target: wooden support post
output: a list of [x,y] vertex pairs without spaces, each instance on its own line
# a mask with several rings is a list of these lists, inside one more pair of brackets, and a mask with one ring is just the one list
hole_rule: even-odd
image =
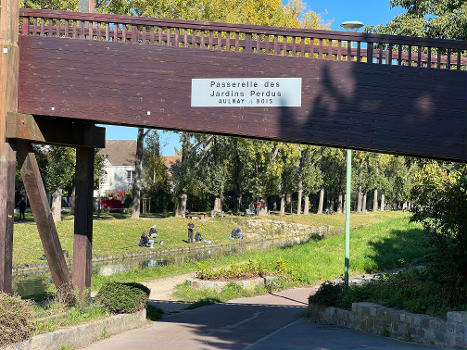
[[21,166],[21,175],[30,203],[31,208],[35,219],[53,281],[62,297],[66,298],[64,301],[70,302],[71,292],[71,281],[67,265],[65,260],[52,215],[49,205],[46,192],[35,156],[29,143],[22,141],[16,141],[16,147],[18,158],[18,162]]
[[14,190],[16,165],[15,160],[15,153],[6,141],[6,120],[7,112],[17,112],[18,106],[18,69],[19,65],[18,32],[19,4],[17,0],[1,0],[0,23],[0,291],[11,293],[12,267],[13,233],[14,207]]
[[80,293],[91,286],[92,239],[93,221],[92,222],[93,205],[93,187],[94,149],[85,147],[77,147],[76,151],[75,190],[75,207],[74,230],[73,265],[73,286],[79,289]]

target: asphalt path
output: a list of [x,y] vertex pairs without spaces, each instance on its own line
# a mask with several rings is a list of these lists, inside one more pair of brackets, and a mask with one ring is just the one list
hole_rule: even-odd
[[192,310],[183,310],[188,304],[166,301],[153,301],[165,310],[170,310],[162,320],[148,323],[146,326],[119,334],[95,343],[85,348],[86,350],[153,349],[200,349],[204,350],[217,349],[283,349],[364,349],[387,350],[407,350],[436,349],[433,347],[423,346],[334,326],[318,325],[303,317],[307,296],[314,290],[307,288],[300,288],[263,296],[237,299],[228,303],[205,306]]

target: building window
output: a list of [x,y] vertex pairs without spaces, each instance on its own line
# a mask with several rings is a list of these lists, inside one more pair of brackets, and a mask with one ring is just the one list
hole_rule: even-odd
[[127,170],[127,181],[128,183],[132,183],[135,177],[135,171],[133,170]]

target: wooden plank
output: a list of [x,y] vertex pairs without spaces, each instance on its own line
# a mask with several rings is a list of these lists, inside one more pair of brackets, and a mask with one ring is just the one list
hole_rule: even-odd
[[[466,107],[466,72],[366,64],[350,64],[343,62],[303,59],[292,57],[252,54],[142,45],[131,45],[27,36],[20,38],[20,90],[19,107],[21,112],[79,119],[113,124],[185,130],[272,139],[377,151],[382,151],[463,161],[467,160]],[[198,78],[236,77],[241,78],[262,77],[266,78],[277,77],[280,72],[280,77],[302,77],[302,108],[190,108],[191,79]],[[84,99],[75,91],[87,91]],[[437,93],[427,94],[426,86]],[[85,57],[79,56],[79,52],[88,52]],[[67,78],[58,79],[57,74]]]
[[101,127],[97,127],[91,124],[78,121],[37,116],[25,114],[8,112],[7,117],[7,130],[6,137],[9,139],[18,139],[27,140],[34,143],[51,144],[73,147],[82,147],[105,148],[105,128]]
[[71,282],[68,268],[63,253],[49,205],[47,196],[36,159],[31,146],[24,141],[17,141],[16,146],[18,157],[18,162],[21,167],[21,177],[29,199],[30,204],[35,220],[52,278],[57,289],[62,292],[71,294]]
[[12,285],[12,264],[13,242],[13,232],[15,180],[16,164],[16,158],[15,153],[6,140],[6,120],[8,112],[17,112],[18,90],[18,78],[19,56],[18,39],[19,23],[19,6],[17,0],[1,0],[0,5],[0,38],[2,50],[0,54],[0,199],[0,291],[10,293]]
[[73,286],[82,293],[85,289],[89,289],[91,285],[92,241],[93,227],[92,215],[93,207],[93,180],[94,158],[94,148],[78,147],[76,150],[76,165],[75,176],[76,180],[75,191],[76,194],[75,205],[74,236],[73,257]]

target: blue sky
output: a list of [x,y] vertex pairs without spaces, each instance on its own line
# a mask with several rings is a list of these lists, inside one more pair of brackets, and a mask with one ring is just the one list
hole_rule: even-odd
[[[319,14],[325,23],[331,23],[331,30],[340,30],[340,23],[347,21],[360,21],[367,25],[373,25],[384,24],[389,21],[397,15],[403,12],[403,9],[399,8],[390,9],[389,0],[304,0],[307,6],[307,10],[311,10]],[[110,140],[136,140],[137,129],[135,128],[112,126],[107,126],[107,133],[106,138]],[[175,155],[175,148],[179,148],[178,135],[171,132],[160,132],[161,142],[161,153],[164,155]]]

